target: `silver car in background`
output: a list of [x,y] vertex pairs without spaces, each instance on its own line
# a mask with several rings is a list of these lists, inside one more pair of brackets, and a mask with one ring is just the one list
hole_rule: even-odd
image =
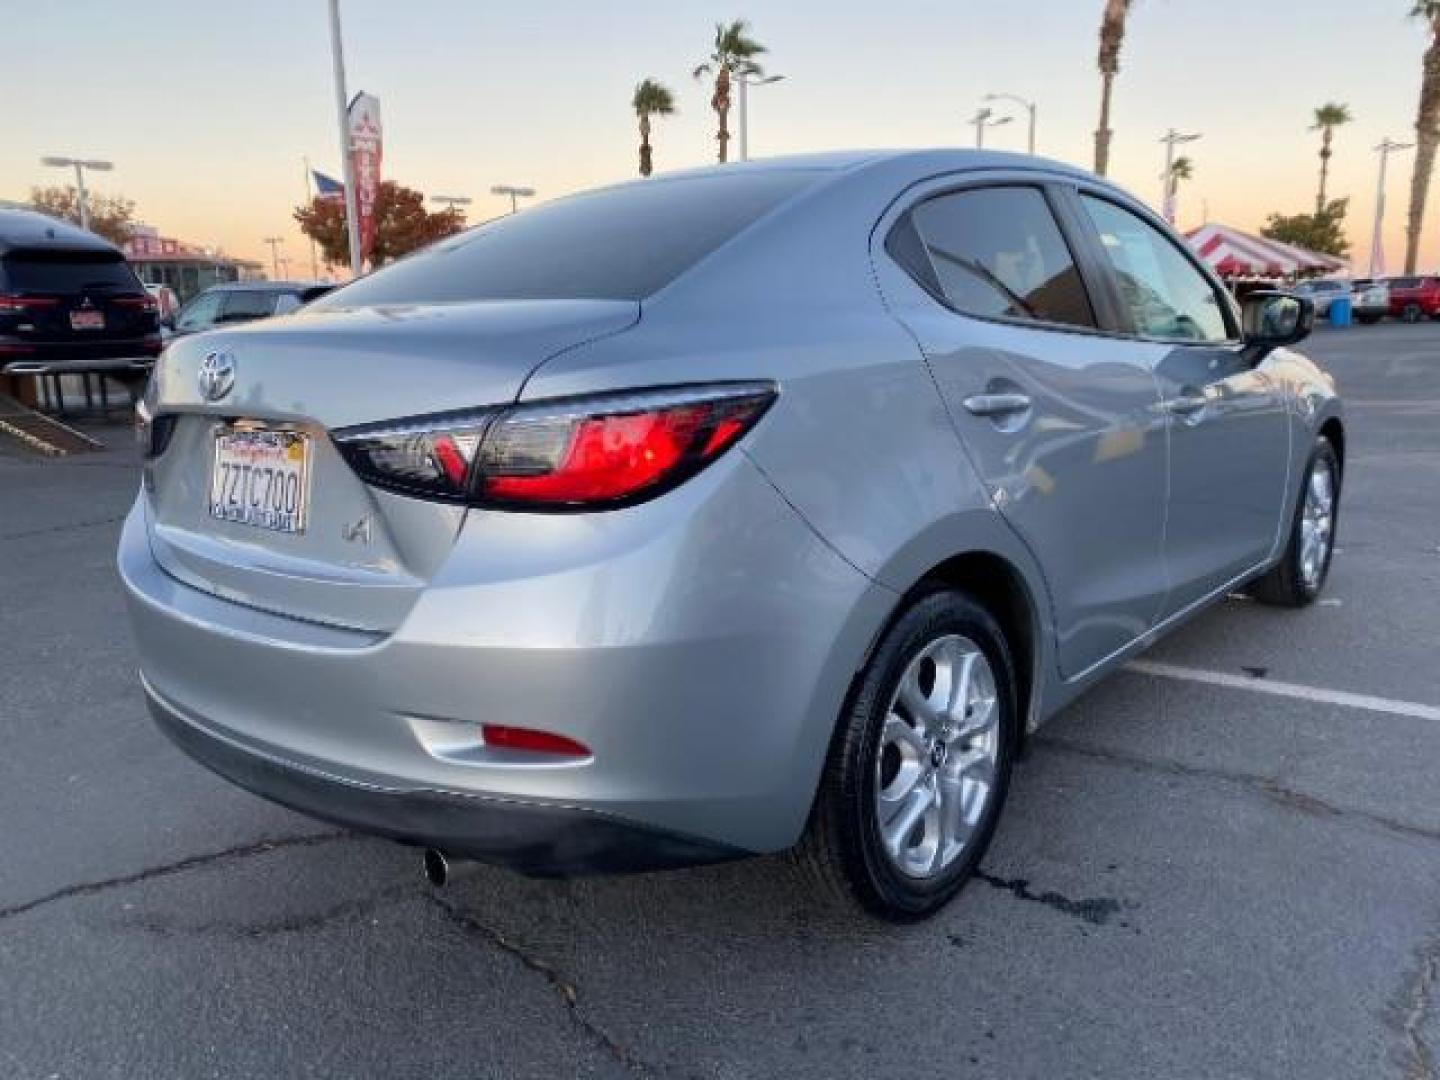
[[338,290],[296,315],[179,340],[168,349],[144,400],[145,479],[118,549],[150,707],[160,727],[197,760],[246,788],[307,813],[432,849],[544,875],[658,868],[792,848],[825,886],[888,919],[922,918],[950,899],[977,865],[995,827],[1018,748],[1036,725],[1160,634],[1238,586],[1295,607],[1315,599],[1329,568],[1345,448],[1333,381],[1289,346],[1310,330],[1310,303],[1272,292],[1236,304],[1161,221],[1120,190],[1071,167],[999,153],[928,151],[810,156],[698,170],[573,196],[477,228]]

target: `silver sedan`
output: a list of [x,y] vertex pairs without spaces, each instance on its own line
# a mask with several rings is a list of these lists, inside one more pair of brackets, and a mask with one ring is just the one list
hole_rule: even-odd
[[1273,292],[1235,301],[1152,212],[1115,187],[1068,166],[996,153],[935,151],[811,156],[697,170],[576,195],[483,226],[377,271],[291,316],[189,337],[170,346],[143,401],[144,481],[118,550],[153,717],[192,756],[237,784],[299,810],[423,847],[437,879],[448,855],[488,860],[537,874],[649,869],[795,848],[820,883],[885,918],[914,919],[938,910],[972,873],[994,832],[1018,749],[1030,731],[1120,662],[1230,590],[1248,586],[1262,600],[1303,607],[1323,588],[1334,538],[1346,439],[1332,379],[1290,347],[1310,331],[1311,303]]

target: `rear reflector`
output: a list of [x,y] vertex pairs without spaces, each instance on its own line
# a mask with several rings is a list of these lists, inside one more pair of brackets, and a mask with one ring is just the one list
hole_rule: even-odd
[[0,294],[0,311],[16,311],[34,308],[54,306],[60,302],[57,297],[33,297],[4,294]]
[[447,415],[335,431],[334,438],[343,455],[366,481],[404,493],[491,507],[543,510],[603,509],[635,504],[674,488],[718,458],[756,423],[776,397],[776,387],[767,383],[734,383],[640,391],[521,405],[499,410]]
[[581,743],[566,737],[543,731],[498,725],[482,725],[482,738],[487,747],[582,758],[591,756],[591,751]]

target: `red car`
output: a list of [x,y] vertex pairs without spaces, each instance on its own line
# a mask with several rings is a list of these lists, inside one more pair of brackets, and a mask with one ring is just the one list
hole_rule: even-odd
[[1389,280],[1389,314],[1408,322],[1417,322],[1423,317],[1435,318],[1440,315],[1440,277],[1432,276],[1417,277],[1398,277]]

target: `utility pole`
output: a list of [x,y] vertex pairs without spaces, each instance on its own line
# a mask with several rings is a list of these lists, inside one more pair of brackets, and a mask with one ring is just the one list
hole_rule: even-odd
[[270,246],[272,255],[272,272],[274,273],[276,280],[280,280],[279,265],[279,257],[278,253],[279,247],[283,242],[283,238],[278,236],[262,237],[262,241]]
[[1195,141],[1202,137],[1202,133],[1179,133],[1172,127],[1159,141],[1165,145],[1165,160],[1162,178],[1162,215],[1167,222],[1173,225],[1175,220],[1175,182],[1172,172],[1174,161],[1174,149],[1176,145]]
[[1016,95],[1007,93],[987,93],[984,98],[985,102],[992,101],[1005,100],[1018,104],[1027,110],[1028,116],[1027,151],[1032,157],[1036,152],[1036,133],[1038,105],[1034,102]]
[[741,161],[749,160],[748,153],[748,87],[767,85],[782,81],[785,75],[775,75],[751,81],[748,75],[742,73],[734,76],[731,80],[739,84],[738,104],[739,148],[739,157]]
[[92,160],[58,156],[46,156],[41,158],[41,163],[49,167],[66,168],[73,167],[76,179],[78,208],[81,228],[88,231],[90,227],[87,191],[83,172],[87,169],[94,171],[109,171],[113,169],[113,163],[102,160]]
[[448,210],[460,210],[463,218],[464,207],[468,207],[474,200],[468,196],[436,195],[430,195],[430,201],[442,205]]
[[533,197],[536,193],[535,189],[530,187],[507,185],[493,185],[490,192],[495,195],[509,196],[511,203],[511,214],[517,213],[518,208],[517,197]]
[[1415,144],[1395,141],[1386,136],[1374,149],[1379,155],[1379,164],[1374,222],[1369,264],[1369,276],[1374,278],[1384,274],[1383,233],[1383,224],[1386,196],[1385,188],[1388,156],[1392,153],[1412,148]]
[[975,129],[975,145],[977,149],[984,149],[984,130],[988,127],[997,127],[1011,122],[1013,118],[1009,116],[994,118],[994,110],[988,107],[982,107],[969,122]]
[[350,147],[348,106],[340,19],[339,0],[329,0],[330,32],[339,140],[345,183],[345,205],[352,275],[358,278],[362,271],[358,213],[358,192],[355,180],[353,159]]

